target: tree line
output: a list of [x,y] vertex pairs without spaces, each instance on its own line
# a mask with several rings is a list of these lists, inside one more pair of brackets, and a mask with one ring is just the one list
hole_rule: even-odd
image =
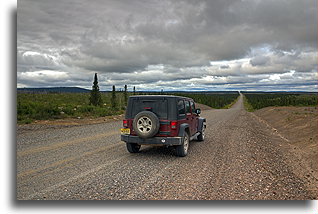
[[243,93],[247,100],[247,101],[252,107],[255,110],[270,106],[317,106],[317,94],[305,93],[261,93],[263,94],[257,93]]
[[223,108],[227,108],[238,98],[239,94],[238,92],[235,92],[231,93],[226,93],[222,94],[216,93],[176,93],[173,95],[188,97],[192,98],[196,103],[200,103],[211,107],[214,108],[220,109]]

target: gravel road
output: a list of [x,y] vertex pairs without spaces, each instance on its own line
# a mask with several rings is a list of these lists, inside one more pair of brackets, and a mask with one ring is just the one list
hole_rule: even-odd
[[140,153],[134,154],[128,153],[124,143],[120,141],[119,129],[122,121],[108,123],[51,129],[39,129],[32,131],[17,132],[17,200],[26,200],[141,200],[145,199],[156,200],[274,200],[288,199],[295,200],[315,199],[318,193],[307,184],[311,175],[306,172],[285,145],[284,139],[265,125],[258,121],[254,114],[244,111],[241,97],[231,109],[202,111],[202,116],[206,117],[207,121],[206,140],[202,142],[191,141],[189,155],[183,158],[175,157],[173,148],[142,146]]

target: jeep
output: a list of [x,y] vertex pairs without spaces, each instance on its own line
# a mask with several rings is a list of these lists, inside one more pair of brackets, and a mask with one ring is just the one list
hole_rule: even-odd
[[123,128],[121,128],[121,140],[126,142],[127,150],[131,153],[138,153],[142,145],[153,145],[174,146],[177,156],[183,157],[187,155],[190,141],[196,139],[199,141],[203,141],[205,136],[206,123],[206,119],[199,116],[201,110],[195,108],[195,103],[192,98],[178,96],[158,95],[144,95],[140,96],[129,96],[125,117],[123,121]]

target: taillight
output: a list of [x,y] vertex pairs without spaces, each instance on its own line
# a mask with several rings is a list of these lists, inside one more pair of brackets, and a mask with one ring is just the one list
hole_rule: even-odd
[[128,120],[123,120],[123,127],[128,127]]
[[171,127],[171,129],[176,129],[177,127],[177,122],[175,121],[171,121],[170,125]]

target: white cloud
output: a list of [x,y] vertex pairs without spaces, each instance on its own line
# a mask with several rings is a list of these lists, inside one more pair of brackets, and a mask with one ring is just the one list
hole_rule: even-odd
[[22,80],[35,81],[43,82],[46,81],[50,82],[51,81],[63,81],[63,80],[67,81],[68,77],[69,77],[67,73],[62,71],[44,70],[40,70],[42,71],[23,72],[22,72],[18,74],[18,78]]

